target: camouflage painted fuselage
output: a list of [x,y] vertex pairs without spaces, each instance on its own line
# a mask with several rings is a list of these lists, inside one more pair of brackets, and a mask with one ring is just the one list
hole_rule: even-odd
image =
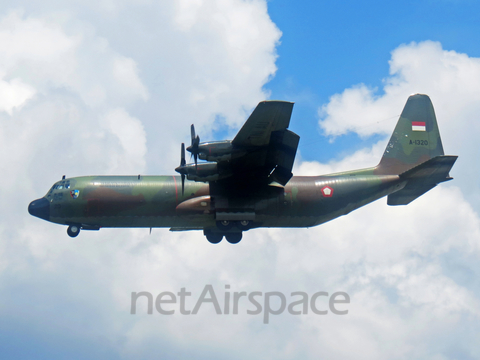
[[[108,227],[168,227],[174,229],[198,229],[215,228],[218,209],[215,196],[210,196],[210,184],[187,182],[182,196],[180,176],[86,176],[61,180],[55,184],[45,197],[49,202],[49,221],[60,224],[82,224],[85,228]],[[374,168],[334,175],[309,177],[303,176],[294,176],[284,188],[269,186],[269,191],[261,191],[258,195],[231,197],[229,201],[229,207],[238,211],[237,216],[240,221],[242,214],[242,210],[255,216],[251,227],[310,227],[326,222],[400,189],[406,184],[396,175],[373,175]]]
[[427,95],[417,94],[409,97],[380,161],[376,167],[320,176],[294,176],[291,172],[300,137],[288,129],[293,103],[279,101],[261,102],[232,141],[200,143],[192,125],[192,145],[188,148],[194,155],[212,162],[198,163],[186,164],[184,144],[182,144],[180,166],[175,169],[182,176],[91,176],[63,179],[55,184],[45,197],[32,201],[27,209],[31,215],[56,223],[68,225],[67,234],[72,237],[78,236],[80,229],[97,230],[102,227],[167,227],[173,230],[202,230],[210,243],[219,243],[224,236],[229,243],[236,244],[241,240],[243,231],[260,227],[311,227],[331,220],[387,195],[387,205],[407,205],[439,184],[452,179],[449,173],[458,156],[445,155],[432,103]]

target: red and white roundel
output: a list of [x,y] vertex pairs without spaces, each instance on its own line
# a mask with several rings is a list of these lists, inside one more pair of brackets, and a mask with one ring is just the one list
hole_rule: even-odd
[[326,186],[321,189],[321,190],[324,197],[332,197],[333,195],[333,189],[331,187],[327,186]]

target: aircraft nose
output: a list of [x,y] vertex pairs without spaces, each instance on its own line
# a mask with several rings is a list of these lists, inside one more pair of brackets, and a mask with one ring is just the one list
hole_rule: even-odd
[[49,220],[50,214],[50,205],[49,201],[45,198],[41,198],[33,201],[29,204],[28,210],[31,215],[38,217],[45,220]]

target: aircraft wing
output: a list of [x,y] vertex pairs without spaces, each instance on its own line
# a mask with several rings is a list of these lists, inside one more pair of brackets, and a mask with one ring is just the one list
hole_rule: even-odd
[[235,137],[232,142],[236,146],[246,147],[253,146],[264,146],[269,144],[272,131],[280,131],[288,129],[294,103],[283,101],[264,101],[259,103],[253,112]]
[[[232,141],[227,140],[223,141],[200,143],[192,124],[191,131],[192,145],[187,148],[195,157],[195,163],[186,164],[184,143],[182,144],[180,166],[174,169],[182,175],[182,190],[185,179],[210,183],[210,189],[215,188],[228,194],[246,193],[267,185],[284,186],[293,175],[292,170],[300,137],[288,129],[293,108],[293,103],[282,101],[264,101],[260,102]],[[197,156],[207,162],[197,163]]]
[[227,161],[218,163],[219,169],[226,166],[234,179],[228,178],[223,180],[223,182],[231,181],[236,182],[241,181],[249,183],[276,183],[284,185],[290,180],[293,165],[299,140],[299,136],[287,129],[289,125],[294,103],[282,101],[264,101],[259,103],[244,125],[232,141],[233,148],[241,155]]
[[[247,221],[254,221],[256,212],[261,210],[262,206],[268,206],[269,201],[277,202],[279,192],[283,194],[283,188],[293,175],[292,170],[300,137],[288,129],[293,108],[293,103],[281,101],[261,101],[232,141],[208,142],[200,143],[192,124],[191,131],[192,145],[187,149],[195,156],[208,161],[201,163],[185,164],[185,146],[182,144],[180,166],[174,169],[182,175],[182,195],[184,187],[185,178],[209,183],[209,194],[208,198],[215,211],[215,220],[220,221]],[[264,202],[257,202],[260,198]]]

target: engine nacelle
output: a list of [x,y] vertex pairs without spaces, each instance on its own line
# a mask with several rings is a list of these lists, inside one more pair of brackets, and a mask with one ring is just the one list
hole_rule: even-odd
[[230,153],[222,155],[216,155],[218,154],[213,155],[209,155],[205,153],[199,153],[198,157],[202,160],[213,161],[217,162],[226,161],[230,161],[232,158],[232,154]]
[[211,161],[216,162],[229,161],[237,155],[230,140],[224,141],[216,141],[200,143],[198,147],[198,157],[203,160]]
[[219,171],[218,164],[215,162],[204,162],[206,163],[191,164],[187,164],[176,169],[180,173],[186,175],[188,180],[203,182],[216,181],[222,179],[231,175],[230,173],[226,173]]

